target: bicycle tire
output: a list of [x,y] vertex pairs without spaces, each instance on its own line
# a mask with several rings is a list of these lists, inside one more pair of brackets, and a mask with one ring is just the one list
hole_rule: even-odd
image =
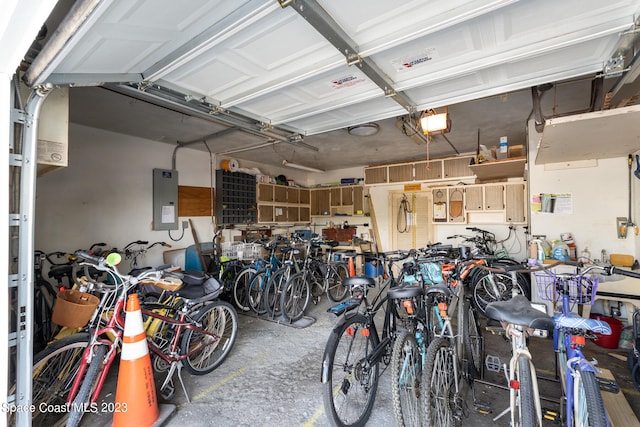
[[289,321],[294,322],[302,318],[309,304],[311,295],[307,276],[304,271],[292,275],[286,283],[282,292],[280,305],[284,318]]
[[404,330],[395,340],[392,356],[391,367],[391,391],[395,424],[400,427],[421,426],[422,414],[421,384],[422,380],[422,353],[418,344],[415,334]]
[[315,300],[319,300],[319,298],[322,294],[326,292],[324,285],[324,278],[328,272],[329,264],[313,258],[308,267],[311,273],[309,279],[310,277],[310,285],[311,295]]
[[[509,300],[514,295],[512,291],[513,287],[511,278],[509,274],[499,273],[494,273],[486,271],[481,271],[475,278],[475,280],[472,284],[473,292],[473,302],[477,310],[485,316],[486,307],[490,302]],[[530,299],[530,289],[527,283],[521,279],[521,276],[517,276],[518,293]]]
[[573,408],[573,417],[574,425],[588,425],[591,427],[603,427],[607,426],[607,415],[597,379],[593,371],[584,370],[582,365],[578,364],[575,369],[574,386],[575,387],[574,396],[578,396],[578,401],[574,401]]
[[57,297],[55,292],[48,282],[43,281],[36,283],[34,290],[34,309],[33,313],[34,329],[33,338],[34,336],[33,347],[34,355],[44,349],[49,341],[55,334],[58,330],[58,326],[52,322],[53,308]]
[[281,308],[281,295],[290,275],[291,267],[285,266],[275,271],[269,279],[264,291],[264,307],[267,314],[272,318],[280,315],[282,311]]
[[[52,426],[63,425],[69,415],[63,412],[52,410],[46,408],[61,408],[66,402],[68,394],[79,367],[82,355],[90,340],[88,332],[80,332],[54,341],[34,356],[32,383],[32,404],[36,410],[31,415],[33,425],[41,425]],[[14,393],[15,386],[10,389],[9,395]],[[10,415],[9,425],[14,425]]]
[[98,377],[103,366],[104,358],[107,352],[107,345],[97,345],[92,359],[83,379],[79,390],[71,405],[69,413],[69,418],[66,427],[77,427],[79,424],[85,412],[82,408],[87,408],[90,403],[91,395],[95,387]]
[[362,361],[379,345],[379,338],[374,325],[369,326],[370,333],[365,336],[361,332],[369,323],[366,316],[359,314],[344,318],[332,331],[326,345],[323,357],[322,370],[323,396],[325,415],[334,426],[344,427],[349,426],[355,427],[364,426],[369,418],[373,409],[379,380],[379,364],[369,367],[363,366]]
[[482,372],[484,364],[483,345],[483,341],[480,328],[479,323],[475,314],[476,310],[469,301],[465,301],[464,308],[466,315],[465,321],[463,324],[463,337],[468,371],[471,381],[475,378],[482,378]]
[[436,337],[430,344],[426,352],[422,383],[423,391],[422,396],[426,425],[439,426],[456,426],[459,420],[454,411],[456,407],[455,397],[455,387],[458,381],[454,374],[454,356],[449,339],[440,337]]
[[[207,346],[202,350],[194,353],[183,360],[184,368],[193,375],[205,375],[217,368],[225,359],[233,347],[237,336],[238,324],[237,314],[232,305],[224,301],[217,300],[203,306],[192,318],[196,325],[219,338],[218,342]],[[192,329],[187,329],[181,341],[181,351],[184,356],[204,343],[208,343],[214,338]]]
[[259,315],[264,315],[267,311],[266,307],[264,303],[264,293],[268,282],[266,278],[266,270],[261,270],[263,271],[258,271],[252,280],[249,286],[248,296],[250,309],[255,313]]
[[340,302],[345,299],[348,289],[343,285],[342,281],[350,276],[346,264],[334,264],[328,266],[329,270],[328,276],[327,291],[328,298],[333,302]]
[[515,420],[519,420],[519,426],[535,426],[537,416],[535,406],[533,388],[533,380],[529,358],[519,357],[517,364],[517,378],[519,382],[519,387],[516,391],[516,403],[518,414],[514,418]]
[[237,308],[243,312],[247,312],[251,310],[251,307],[249,303],[249,288],[252,280],[256,275],[258,270],[251,267],[249,267],[242,270],[237,276],[233,285],[233,300]]

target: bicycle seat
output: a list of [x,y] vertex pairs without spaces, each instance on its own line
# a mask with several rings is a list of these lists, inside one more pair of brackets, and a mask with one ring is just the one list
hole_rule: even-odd
[[333,248],[340,245],[341,244],[337,241],[334,240],[330,241],[326,241],[321,244],[329,246],[332,248]]
[[375,287],[376,283],[374,279],[370,277],[366,276],[353,276],[355,277],[350,277],[343,279],[342,283],[344,287],[349,289],[356,286],[362,286]]
[[177,291],[177,295],[188,300],[189,303],[197,303],[211,300],[217,298],[222,293],[223,289],[222,285],[214,278],[208,278],[202,283],[197,285],[195,284],[188,284]]
[[407,299],[416,297],[424,294],[424,290],[422,286],[397,286],[389,289],[387,294],[389,299]]
[[522,295],[515,295],[512,299],[505,301],[498,301],[490,303],[486,306],[485,315],[489,318],[494,320],[541,330],[552,331],[554,328],[554,322],[550,316],[532,307],[528,299]]
[[553,321],[556,327],[561,327],[581,329],[590,331],[606,335],[610,335],[612,331],[609,324],[607,322],[596,319],[585,318],[575,313],[571,313],[567,315],[559,314],[553,317]]
[[441,294],[447,297],[451,297],[451,291],[449,287],[445,284],[444,283],[440,283],[435,285],[431,286],[428,287],[425,293],[425,295],[430,295]]

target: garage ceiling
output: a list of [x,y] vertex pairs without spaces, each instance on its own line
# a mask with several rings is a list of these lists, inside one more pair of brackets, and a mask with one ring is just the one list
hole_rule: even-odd
[[[222,155],[277,165],[285,159],[327,170],[380,163],[474,152],[478,144],[495,145],[504,134],[513,145],[526,143],[526,120],[534,116],[531,87],[540,87],[542,115],[548,117],[636,103],[637,89],[620,101],[610,94],[616,105],[592,101],[592,83],[596,77],[604,78],[603,91],[619,90],[618,82],[635,63],[637,19],[640,14],[640,1],[623,0],[520,1],[455,0],[436,2],[423,0],[277,1],[150,0],[61,2],[48,24],[50,37],[25,74],[27,85],[51,83],[71,86],[71,120],[76,122],[168,143],[208,140],[206,149]],[[412,127],[397,125],[398,118],[411,123],[426,109],[439,109],[448,105],[453,124],[451,133],[434,137],[429,145]],[[371,122],[377,123],[381,130],[372,137],[351,136],[345,128]]]

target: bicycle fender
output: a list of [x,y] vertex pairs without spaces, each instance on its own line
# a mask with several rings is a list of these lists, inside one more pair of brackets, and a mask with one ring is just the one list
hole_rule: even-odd
[[593,372],[594,374],[598,374],[598,370],[596,368],[591,362],[586,359],[582,358],[580,358],[577,362],[581,369],[581,371],[586,372]]

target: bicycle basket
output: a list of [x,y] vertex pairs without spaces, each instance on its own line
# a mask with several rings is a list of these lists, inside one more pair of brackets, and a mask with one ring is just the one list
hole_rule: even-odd
[[84,327],[88,323],[100,301],[97,297],[91,294],[70,289],[60,292],[55,302],[52,316],[52,320],[55,324],[72,328]]
[[575,303],[583,305],[593,305],[599,281],[599,278],[595,276],[585,276],[581,275],[569,276],[550,274],[546,272],[534,272],[539,298],[543,300],[558,302],[561,298],[563,283],[568,284],[569,299],[570,303]]

